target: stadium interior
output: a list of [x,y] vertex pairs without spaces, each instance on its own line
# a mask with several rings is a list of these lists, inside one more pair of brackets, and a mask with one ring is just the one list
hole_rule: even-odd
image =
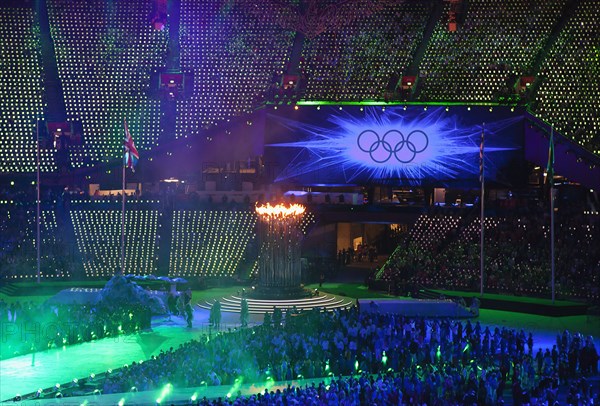
[[[600,342],[600,9],[594,0],[4,0],[0,1],[0,183],[0,402],[103,404],[270,404],[591,405],[600,402],[597,348]],[[148,305],[103,297],[108,288],[121,289],[117,276],[140,289],[136,294],[164,298],[165,312],[156,311]],[[295,288],[282,294],[263,275],[270,265],[298,273]],[[301,205],[303,211],[291,220],[266,218],[257,208],[265,204]],[[167,302],[171,295],[188,302],[189,311]],[[283,255],[272,247],[286,243]]]

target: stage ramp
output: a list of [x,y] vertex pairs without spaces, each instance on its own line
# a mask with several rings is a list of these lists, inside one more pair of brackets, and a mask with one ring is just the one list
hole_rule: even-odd
[[408,317],[447,318],[470,318],[478,316],[478,309],[472,309],[454,301],[450,300],[401,299],[359,299],[358,304],[360,312],[367,313],[371,312],[390,313]]

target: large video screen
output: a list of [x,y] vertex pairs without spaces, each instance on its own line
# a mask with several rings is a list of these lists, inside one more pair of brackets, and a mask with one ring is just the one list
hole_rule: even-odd
[[507,107],[427,106],[329,106],[280,107],[267,113],[265,140],[265,160],[273,170],[273,180],[308,185],[356,185],[377,184],[473,187],[479,184],[481,141],[483,135],[484,177],[486,181],[512,186],[524,179],[523,158],[524,111]]

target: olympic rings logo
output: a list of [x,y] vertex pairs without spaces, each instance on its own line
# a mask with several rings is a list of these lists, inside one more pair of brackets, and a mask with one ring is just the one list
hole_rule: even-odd
[[397,130],[389,130],[381,137],[374,130],[365,130],[358,135],[357,144],[360,150],[369,154],[371,158],[374,162],[379,164],[388,162],[394,156],[399,163],[407,164],[414,161],[417,155],[425,151],[428,146],[429,142],[428,136],[422,130],[414,130],[406,136],[401,132]]

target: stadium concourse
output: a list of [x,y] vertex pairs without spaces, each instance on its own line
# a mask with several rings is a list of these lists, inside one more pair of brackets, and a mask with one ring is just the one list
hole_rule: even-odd
[[3,0],[0,5],[0,246],[0,402],[15,404],[382,405],[590,405],[600,403],[598,360],[600,327],[600,10],[596,0],[263,0]]

